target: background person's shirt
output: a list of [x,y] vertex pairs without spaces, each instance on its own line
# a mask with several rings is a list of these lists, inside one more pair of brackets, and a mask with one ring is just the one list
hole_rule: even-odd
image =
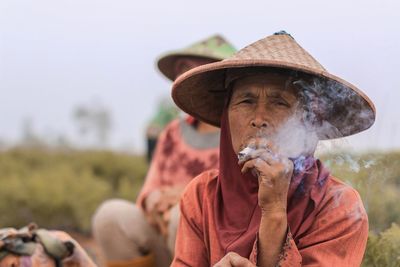
[[153,190],[162,188],[166,186],[182,185],[186,185],[195,177],[204,171],[217,168],[219,161],[219,132],[209,133],[198,133],[194,128],[186,119],[176,119],[171,122],[160,135],[152,161],[142,189],[136,201],[139,206],[143,207],[145,199]]

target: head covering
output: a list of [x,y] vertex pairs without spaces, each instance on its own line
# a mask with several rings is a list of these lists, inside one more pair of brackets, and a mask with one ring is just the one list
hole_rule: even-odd
[[295,41],[293,37],[285,32],[280,32],[262,39],[242,49],[229,58],[222,61],[197,67],[181,75],[173,84],[172,96],[177,106],[187,113],[203,121],[220,127],[220,120],[228,90],[226,85],[232,72],[240,72],[241,69],[258,68],[268,69],[272,71],[286,72],[289,76],[294,74],[306,79],[300,81],[296,84],[304,93],[304,100],[317,99],[317,105],[322,106],[324,111],[317,116],[322,119],[321,127],[315,130],[320,140],[337,138],[354,134],[367,129],[372,125],[375,119],[375,108],[371,100],[361,91],[353,85],[331,74],[304,49]]
[[[221,124],[220,153],[220,163],[215,195],[211,196],[214,209],[213,209],[218,239],[221,247],[225,253],[233,251],[244,257],[249,257],[251,251],[259,228],[261,217],[261,211],[258,205],[258,179],[248,172],[244,174],[241,173],[241,168],[237,163],[237,157],[232,147],[229,122],[226,108],[222,115]],[[295,242],[297,242],[299,237],[311,226],[315,219],[318,206],[327,188],[327,181],[329,173],[322,165],[322,163],[309,156],[308,158],[299,158],[301,167],[295,168],[290,185],[288,195],[288,223]]]
[[219,61],[229,57],[233,55],[237,50],[226,40],[220,35],[214,35],[206,39],[195,43],[183,49],[169,52],[161,56],[157,61],[157,65],[162,74],[163,74],[169,79],[173,81],[175,79],[174,66],[179,58],[190,57],[196,57],[200,58],[209,59],[212,61]]

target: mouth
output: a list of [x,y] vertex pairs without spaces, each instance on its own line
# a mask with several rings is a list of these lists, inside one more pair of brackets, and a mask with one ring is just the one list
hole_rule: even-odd
[[270,144],[271,146],[271,140],[265,137],[256,137],[252,136],[248,138],[246,140],[240,147],[240,150],[237,155],[240,164],[252,158],[253,157],[256,150],[262,150],[272,155],[275,155],[272,150]]
[[240,150],[244,150],[247,147],[253,149],[264,148],[268,148],[268,144],[270,144],[272,140],[267,134],[256,134],[254,135],[248,135],[248,136],[244,138],[244,140],[241,144],[239,148]]

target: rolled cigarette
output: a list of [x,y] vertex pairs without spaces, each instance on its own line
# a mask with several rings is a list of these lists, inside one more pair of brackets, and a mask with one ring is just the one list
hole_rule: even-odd
[[250,157],[250,153],[255,149],[248,147],[246,147],[238,153],[238,158],[240,162],[243,162],[249,159]]

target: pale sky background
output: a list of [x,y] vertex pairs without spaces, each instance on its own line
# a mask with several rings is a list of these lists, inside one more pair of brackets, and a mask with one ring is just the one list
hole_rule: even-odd
[[80,104],[101,103],[112,112],[114,124],[109,146],[120,149],[126,146],[140,151],[144,149],[144,127],[153,114],[159,98],[170,94],[170,83],[155,69],[155,59],[166,51],[181,48],[215,33],[220,33],[239,48],[280,30],[286,30],[306,49],[332,73],[345,79],[361,88],[375,103],[377,110],[377,121],[371,129],[350,139],[348,143],[357,148],[400,149],[400,14],[400,2],[395,0],[362,0],[350,1],[346,0],[326,1],[317,0],[289,1],[285,0],[273,1],[215,1],[205,0],[199,1],[67,0],[0,0],[0,139],[10,144],[20,139],[22,120],[30,117],[37,133],[50,139],[61,133],[79,144],[78,136],[72,117],[73,108]]

